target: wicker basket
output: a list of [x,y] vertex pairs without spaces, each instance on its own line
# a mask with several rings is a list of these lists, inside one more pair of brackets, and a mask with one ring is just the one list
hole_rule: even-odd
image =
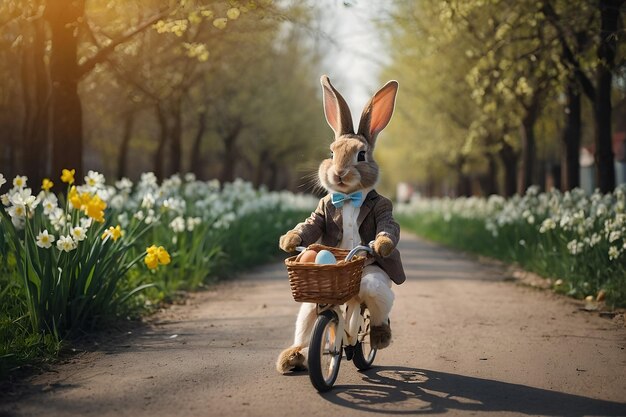
[[339,263],[328,265],[295,262],[296,256],[288,258],[284,261],[287,267],[290,284],[294,300],[298,302],[308,302],[320,304],[333,304],[338,305],[344,303],[359,293],[361,279],[365,258],[361,256],[356,256],[349,262],[344,261],[349,252],[348,250],[330,247],[318,244],[314,244],[307,247],[318,252],[324,249],[332,252]]

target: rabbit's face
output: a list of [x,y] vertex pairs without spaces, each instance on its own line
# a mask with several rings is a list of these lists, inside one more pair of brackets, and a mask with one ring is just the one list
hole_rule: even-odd
[[373,188],[377,182],[379,169],[373,158],[373,151],[376,144],[378,134],[385,128],[391,118],[393,112],[398,85],[397,81],[390,81],[375,94],[363,110],[357,132],[354,132],[351,113],[343,97],[332,85],[327,76],[322,76],[320,81],[322,86],[324,103],[324,111],[327,122],[335,134],[335,140],[330,146],[331,158],[324,160],[320,165],[318,174],[321,185],[329,191],[336,191],[348,194],[361,189]]
[[348,194],[361,189],[370,188],[374,187],[378,178],[378,166],[373,158],[372,149],[364,138],[360,136],[347,134],[338,138],[330,145],[331,157],[323,161],[320,165],[318,173],[320,182],[324,188],[330,191],[336,191]]

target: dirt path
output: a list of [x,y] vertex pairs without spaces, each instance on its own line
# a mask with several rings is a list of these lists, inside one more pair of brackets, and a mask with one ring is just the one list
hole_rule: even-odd
[[292,300],[282,264],[263,267],[211,292],[194,295],[188,306],[176,306],[157,316],[152,324],[134,330],[131,334],[114,335],[95,352],[84,353],[42,375],[31,378],[18,392],[0,399],[0,416],[246,416],[371,415],[373,410],[385,414],[520,415],[581,416],[585,415],[626,416],[626,329],[622,324],[580,311],[574,301],[503,281],[504,272],[495,266],[485,266],[456,253],[408,236],[401,243],[408,281],[395,289],[397,298],[392,317],[395,340],[391,347],[378,353],[375,368],[360,374],[351,363],[344,361],[334,391],[320,396],[312,387],[305,372],[282,377],[273,369],[277,353],[290,343],[297,306]]

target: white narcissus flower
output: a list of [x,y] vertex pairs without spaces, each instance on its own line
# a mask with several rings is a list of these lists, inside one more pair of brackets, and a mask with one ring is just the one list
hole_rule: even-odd
[[43,230],[45,231],[40,232],[37,237],[36,240],[36,245],[41,248],[46,248],[44,249],[50,248],[52,244],[55,240],[55,236],[54,235],[50,235],[47,230]]
[[53,211],[49,216],[49,219],[52,225],[57,231],[61,229],[65,224],[65,214],[63,210],[63,209],[57,207]]
[[155,203],[155,199],[153,195],[149,193],[143,197],[141,205],[142,208],[146,208],[149,209],[153,207]]
[[97,189],[101,188],[104,184],[105,180],[104,176],[96,171],[91,170],[89,170],[87,176],[84,177],[85,183],[88,186],[92,189]]
[[80,224],[82,228],[86,230],[87,229],[91,226],[92,222],[92,219],[88,217],[84,218],[81,218],[80,220]]
[[172,220],[170,224],[170,228],[176,233],[180,233],[184,231],[185,229],[185,221],[183,217],[179,216]]
[[156,219],[154,210],[150,209],[149,209],[144,221],[146,224],[150,224],[154,222]]
[[28,179],[26,176],[21,176],[17,175],[13,180],[13,186],[16,188],[21,189],[25,187]]
[[54,194],[50,194],[44,199],[42,204],[44,211],[44,215],[48,216],[52,214],[57,207],[58,200]]
[[72,228],[71,233],[72,238],[77,242],[83,241],[86,237],[86,231],[82,227],[78,226]]
[[614,260],[618,258],[620,254],[620,253],[619,249],[615,246],[610,246],[608,253],[609,257],[610,260]]
[[191,217],[187,218],[187,230],[190,232],[194,230],[196,226],[200,225],[202,221],[201,218],[197,217]]
[[130,193],[132,189],[133,184],[128,178],[124,177],[117,181],[116,181],[115,185],[120,191]]
[[23,206],[31,210],[37,206],[39,202],[38,198],[32,195],[31,189],[27,188],[25,189],[18,189],[13,193],[9,197],[10,202],[14,205]]
[[10,205],[10,201],[8,193],[6,193],[0,196],[0,201],[4,206],[8,206]]
[[0,187],[2,187],[6,182],[6,180],[3,174],[0,173]]
[[24,218],[26,214],[26,210],[24,206],[25,205],[17,204],[19,205],[14,205],[8,208],[8,212],[12,219],[13,218]]
[[143,173],[141,174],[140,185],[139,183],[140,188],[156,188],[157,186],[157,179],[156,175],[152,172],[146,172],[148,173]]
[[59,239],[57,242],[57,248],[62,251],[69,252],[75,249],[76,247],[76,242],[72,239],[71,235],[65,236],[60,235]]

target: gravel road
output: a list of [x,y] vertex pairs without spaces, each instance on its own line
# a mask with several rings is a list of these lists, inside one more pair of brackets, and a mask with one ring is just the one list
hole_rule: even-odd
[[57,365],[51,371],[30,378],[0,396],[0,416],[304,416],[411,415],[424,414],[471,415],[626,416],[626,329],[622,320],[608,319],[581,310],[579,302],[511,282],[510,274],[500,266],[481,262],[406,234],[400,246],[408,278],[405,284],[395,287],[396,301],[391,318],[395,341],[389,348],[379,352],[374,369],[361,373],[349,362],[343,361],[334,391],[321,395],[314,390],[305,372],[282,376],[273,369],[276,355],[290,343],[298,306],[291,298],[283,264],[263,266],[230,282],[221,284],[210,291],[194,294],[185,305],[177,305],[126,331],[114,329],[97,337],[98,346]]

